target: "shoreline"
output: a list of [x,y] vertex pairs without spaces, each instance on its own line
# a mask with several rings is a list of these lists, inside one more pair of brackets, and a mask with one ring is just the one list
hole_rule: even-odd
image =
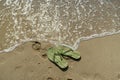
[[[113,33],[109,32],[105,32],[100,34],[94,34],[88,37],[83,37],[76,40],[73,46],[74,47],[64,44],[59,44],[65,46],[66,46],[74,50],[78,50],[77,49],[79,46],[81,42],[82,39],[82,43],[84,41],[88,41],[92,39],[105,37],[115,35],[119,35],[120,33],[120,31],[118,31]],[[3,53],[7,53],[12,51],[19,46],[23,44],[31,41],[36,41],[33,39],[34,40],[31,39],[29,40],[24,40],[17,44],[9,48],[1,50],[0,53],[0,54]],[[50,44],[55,44],[51,41],[48,41],[52,43]],[[99,35],[99,36],[98,37],[98,35]]]

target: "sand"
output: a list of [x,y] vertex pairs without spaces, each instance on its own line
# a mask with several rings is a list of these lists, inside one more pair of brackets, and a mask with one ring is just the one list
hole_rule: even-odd
[[[69,66],[68,70],[64,71],[60,70],[59,68],[49,61],[45,55],[45,51],[38,51],[33,49],[32,46],[33,43],[31,42],[24,43],[24,44],[18,47],[14,50],[11,52],[5,53],[1,53],[0,56],[0,80],[120,80],[120,34],[118,34],[116,35],[109,36],[98,38],[97,38],[85,41],[82,41],[77,51],[79,51],[81,55],[81,59],[80,61],[68,60],[69,64]],[[46,47],[47,45],[45,44],[48,44],[44,42],[43,41],[42,46]]]

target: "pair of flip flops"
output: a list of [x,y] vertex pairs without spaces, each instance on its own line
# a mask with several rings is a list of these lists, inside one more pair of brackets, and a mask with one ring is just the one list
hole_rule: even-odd
[[53,62],[57,65],[62,69],[64,69],[68,67],[68,63],[67,62],[64,58],[63,56],[71,57],[72,58],[78,60],[76,59],[80,59],[80,54],[77,53],[79,52],[74,51],[71,49],[67,47],[63,46],[60,46],[56,47],[52,47],[48,49],[47,54],[49,60]]

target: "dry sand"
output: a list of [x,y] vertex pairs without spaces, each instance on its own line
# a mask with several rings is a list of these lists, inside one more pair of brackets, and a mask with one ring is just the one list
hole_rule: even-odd
[[[24,44],[16,48],[14,51],[7,53],[0,54],[0,80],[120,80],[120,34],[118,34],[116,35],[108,36],[100,38],[97,38],[86,41],[82,41],[78,50],[80,53],[82,57],[80,61],[78,61],[68,60],[69,64],[69,66],[68,70],[64,71],[61,70],[56,66],[48,60],[46,56],[44,56],[45,51],[37,51],[31,48],[32,44],[33,43],[29,42]],[[46,43],[42,43],[42,46],[46,46]]]

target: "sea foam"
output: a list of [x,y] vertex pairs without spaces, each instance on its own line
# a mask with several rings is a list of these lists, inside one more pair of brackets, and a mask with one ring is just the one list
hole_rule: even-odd
[[1,39],[0,46],[0,53],[4,52],[8,52],[13,50],[18,46],[26,42],[35,40],[38,41],[47,41],[57,45],[64,45],[69,47],[73,49],[77,49],[80,44],[81,41],[87,40],[98,37],[101,37],[114,34],[120,33],[120,1],[118,0],[1,0],[0,3],[0,35]]

